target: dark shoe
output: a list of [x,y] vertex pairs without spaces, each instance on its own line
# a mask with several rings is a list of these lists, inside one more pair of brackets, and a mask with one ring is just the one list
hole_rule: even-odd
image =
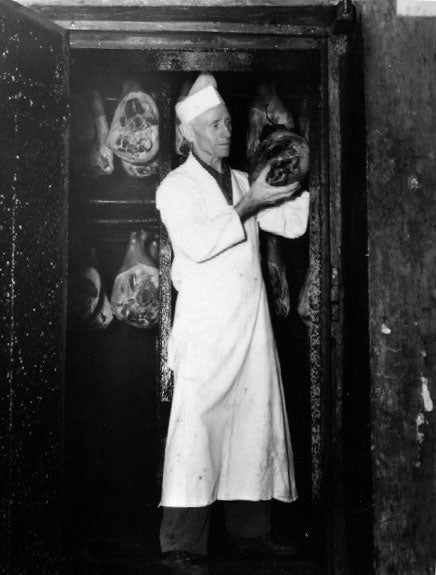
[[270,535],[258,537],[238,537],[228,535],[228,545],[230,552],[237,557],[247,559],[283,559],[297,557],[300,553],[300,546],[297,540],[293,537],[281,538]]
[[198,555],[183,551],[171,551],[162,554],[161,564],[162,564],[169,569],[169,573],[176,575],[208,575],[208,570],[205,556]]

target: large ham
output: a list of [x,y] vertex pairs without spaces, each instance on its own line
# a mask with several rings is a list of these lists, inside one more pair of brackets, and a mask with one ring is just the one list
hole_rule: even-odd
[[[308,148],[306,140],[294,132],[294,120],[292,114],[283,104],[279,98],[273,84],[267,83],[259,85],[249,112],[249,130],[247,136],[247,157],[249,161],[249,170],[250,182],[254,181],[265,166],[270,166],[266,181],[271,185],[283,185],[304,179],[308,169]],[[277,317],[286,317],[290,310],[290,298],[286,270],[280,249],[281,245],[281,239],[271,233],[265,233],[266,280],[271,292],[273,309]]]
[[156,325],[158,320],[159,304],[159,296],[158,292],[159,276],[155,261],[150,254],[156,255],[156,246],[152,243],[147,251],[146,242],[148,235],[145,230],[131,234],[124,261],[114,282],[111,298],[112,309],[117,319],[139,328],[147,329]]
[[159,114],[157,105],[153,97],[142,90],[138,82],[134,81],[125,83],[122,92],[122,98],[115,111],[107,139],[107,144],[122,161],[137,165],[148,164],[154,160],[159,150]]
[[87,175],[99,176],[111,174],[114,170],[113,153],[106,145],[106,141],[109,131],[102,94],[97,90],[91,90],[84,96],[73,96],[71,105],[72,113],[71,131],[72,153],[72,166],[75,171]]
[[[294,126],[292,115],[284,107],[277,95],[274,86],[270,84],[262,84],[257,88],[254,100],[249,111],[249,130],[247,136],[247,154],[252,170],[254,166],[252,159],[258,148],[263,135],[265,126],[280,125],[290,128]],[[290,299],[285,267],[280,250],[280,239],[272,233],[264,233],[265,258],[266,266],[266,282],[271,294],[272,304],[275,314],[279,317],[286,317],[290,309]],[[255,179],[251,173],[250,180]]]
[[106,329],[113,319],[113,314],[109,300],[103,287],[99,267],[97,256],[95,249],[91,249],[86,255],[86,257],[73,257],[70,266],[68,280],[68,317],[70,327],[80,329]]
[[294,123],[292,115],[281,102],[272,84],[262,84],[258,88],[249,113],[249,131],[247,137],[247,155],[249,162],[250,180],[254,181],[265,166],[269,164],[270,168],[267,177],[267,182],[271,185],[278,186],[292,183],[303,180],[307,174],[309,165],[309,149],[306,139],[294,132]]
[[250,181],[254,181],[265,167],[269,165],[269,169],[266,180],[271,186],[282,186],[301,181],[307,176],[309,165],[309,148],[306,140],[302,137],[282,127],[278,126],[266,132],[267,134],[260,142],[250,162]]

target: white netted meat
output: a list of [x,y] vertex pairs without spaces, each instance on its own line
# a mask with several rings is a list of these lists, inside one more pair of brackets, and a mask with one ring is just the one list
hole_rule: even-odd
[[137,178],[143,178],[151,176],[157,173],[159,168],[159,164],[157,159],[147,164],[134,164],[121,159],[121,164],[124,170],[129,176]]
[[[131,234],[124,260],[118,274],[115,279],[111,296],[112,309],[117,319],[139,328],[148,329],[156,325],[158,321],[159,305],[159,274],[155,262],[150,255],[150,250],[146,249],[147,232],[143,230]],[[154,246],[150,249],[155,250]]]
[[107,139],[107,143],[114,153],[123,160],[135,164],[147,164],[155,158],[159,149],[159,113],[157,105],[153,97],[140,89],[137,83],[131,83],[124,86],[123,91],[124,95],[116,108]]

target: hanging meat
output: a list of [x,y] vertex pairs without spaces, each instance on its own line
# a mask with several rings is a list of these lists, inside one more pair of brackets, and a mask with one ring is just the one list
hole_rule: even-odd
[[143,178],[152,176],[158,172],[159,164],[157,159],[147,164],[136,164],[121,160],[122,167],[127,174],[132,177],[139,178]]
[[112,309],[118,320],[123,321],[138,328],[146,329],[154,327],[158,323],[159,301],[158,287],[159,283],[159,275],[155,260],[151,257],[150,253],[156,253],[156,247],[153,242],[147,249],[146,243],[148,236],[147,232],[143,230],[138,232],[132,232],[123,263],[114,282],[111,298]]
[[[133,165],[149,165],[149,171],[156,170],[157,163],[150,164],[156,158],[159,148],[159,112],[155,101],[152,95],[145,93],[137,81],[129,81],[124,84],[122,92],[122,98],[115,111],[107,139],[107,144],[120,159]],[[132,169],[131,175],[135,175],[135,169]],[[138,177],[144,177],[138,171]]]
[[[295,127],[292,115],[284,106],[278,97],[274,86],[270,83],[261,85],[257,88],[254,100],[249,111],[249,130],[247,136],[247,156],[250,167],[250,181],[254,181],[265,164],[265,154],[258,154],[261,143],[272,131],[278,130],[289,131]],[[280,251],[281,243],[280,238],[270,233],[264,233],[264,253],[266,264],[266,281],[271,298],[274,311],[278,317],[286,317],[290,310],[290,298],[285,265]]]
[[258,147],[260,142],[266,135],[263,131],[265,126],[282,126],[290,130],[294,130],[294,123],[292,115],[284,106],[280,100],[272,83],[266,83],[258,86],[254,100],[249,111],[249,130],[247,136],[247,157],[250,159],[254,154]]
[[307,141],[293,131],[294,124],[292,115],[284,106],[278,97],[273,84],[262,84],[257,90],[255,98],[249,113],[249,132],[247,138],[247,155],[249,162],[250,181],[254,181],[265,166],[270,166],[266,181],[271,185],[279,186],[301,181],[307,175],[309,164],[309,147]]
[[72,112],[71,132],[72,152],[71,156],[73,170],[86,175],[98,176],[111,174],[114,170],[113,153],[105,143],[109,132],[108,124],[105,112],[103,97],[99,91],[95,89],[82,96],[72,96],[71,108]]
[[307,327],[310,327],[312,320],[311,315],[310,300],[310,296],[315,277],[314,269],[309,267],[306,272],[304,283],[300,291],[298,304],[297,311],[303,321]]
[[90,249],[85,256],[76,254],[71,259],[68,281],[68,317],[70,327],[77,329],[106,329],[113,319],[113,314],[110,303],[102,284],[97,255],[95,249]]
[[[175,113],[175,151],[177,155],[184,157],[188,156],[191,148],[190,144],[183,135],[180,129],[180,121]],[[194,82],[187,79],[182,86],[177,102],[178,103],[186,98]]]
[[309,146],[304,138],[281,127],[276,127],[265,136],[261,141],[251,160],[250,169],[250,181],[254,181],[263,169],[268,165],[269,169],[266,180],[271,186],[281,186],[302,181],[308,173],[309,163]]
[[281,238],[271,233],[265,233],[265,250],[267,270],[268,275],[267,280],[271,293],[274,311],[277,316],[282,318],[287,317],[290,311],[290,298],[288,282],[287,281],[286,268],[281,251]]

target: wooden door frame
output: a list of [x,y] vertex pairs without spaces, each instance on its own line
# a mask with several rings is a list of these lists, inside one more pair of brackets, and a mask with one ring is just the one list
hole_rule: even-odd
[[[321,272],[311,288],[312,300],[319,303],[312,307],[313,321],[310,330],[311,374],[312,487],[314,514],[314,536],[324,548],[328,574],[341,575],[347,573],[343,495],[341,476],[342,456],[341,436],[342,398],[342,373],[343,353],[342,346],[343,290],[341,280],[341,251],[342,139],[340,96],[341,67],[347,56],[347,37],[328,34],[321,38],[296,36],[273,36],[261,33],[261,39],[235,34],[220,34],[219,41],[212,43],[201,35],[191,38],[188,31],[184,37],[134,35],[122,33],[112,38],[106,33],[89,35],[73,34],[71,46],[77,50],[104,49],[127,51],[146,48],[148,53],[155,53],[152,71],[202,71],[207,61],[211,70],[210,55],[222,52],[229,57],[261,50],[288,51],[316,50],[320,53],[321,109],[320,116],[322,120],[318,170],[311,176],[310,189],[321,198],[316,209],[312,211],[310,224],[311,240],[316,246],[311,252],[311,264]],[[172,373],[167,364],[167,345],[172,317],[172,295],[170,272],[172,254],[166,231],[162,226],[159,266],[161,307],[158,357],[160,400],[167,403],[171,400]],[[171,168],[171,158],[161,156],[160,175],[162,179]],[[161,120],[161,132],[162,142],[172,137]],[[195,60],[194,55],[202,53],[206,58]],[[168,101],[168,94],[159,96],[162,102]],[[227,65],[219,71],[235,71]],[[241,69],[246,69],[247,61],[241,61]],[[168,122],[170,115],[161,118]],[[320,524],[323,532],[320,536]]]

